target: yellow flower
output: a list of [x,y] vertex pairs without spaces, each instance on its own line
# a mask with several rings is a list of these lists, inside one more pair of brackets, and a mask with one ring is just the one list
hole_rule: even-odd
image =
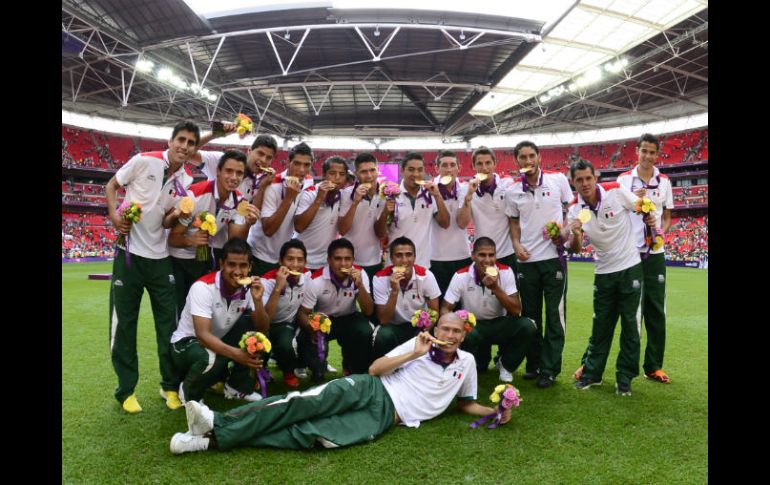
[[217,231],[216,226],[210,226],[208,230],[209,235],[213,237],[214,236],[215,236]]
[[[490,400],[494,403],[499,403],[500,401],[500,395],[496,392],[490,395]],[[498,387],[500,387],[499,385]]]
[[494,392],[497,394],[501,393],[505,390],[506,386],[505,384],[502,384],[495,387]]
[[215,217],[211,214],[207,214],[205,218],[206,222],[208,222],[212,224],[216,222],[216,221]]
[[330,333],[330,320],[326,319],[320,326],[320,330],[325,333]]
[[475,316],[473,313],[469,313],[468,317],[468,321],[474,326],[476,325],[476,321]]

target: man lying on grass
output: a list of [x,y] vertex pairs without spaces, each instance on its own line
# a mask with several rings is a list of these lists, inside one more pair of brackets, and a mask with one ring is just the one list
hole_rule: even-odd
[[[463,320],[451,311],[440,318],[434,330],[435,337],[424,331],[373,362],[369,369],[369,375],[350,375],[301,392],[291,392],[284,396],[273,396],[220,414],[193,400],[185,404],[189,431],[175,434],[169,443],[173,454],[212,449],[226,450],[244,446],[295,449],[311,448],[317,441],[327,448],[346,446],[373,440],[396,424],[417,428],[421,421],[431,419],[445,411],[456,395],[460,411],[479,416],[494,414],[497,410],[476,403],[477,381],[475,361],[472,354],[458,349],[466,336]],[[505,409],[501,421],[504,425],[511,418],[510,409]]]

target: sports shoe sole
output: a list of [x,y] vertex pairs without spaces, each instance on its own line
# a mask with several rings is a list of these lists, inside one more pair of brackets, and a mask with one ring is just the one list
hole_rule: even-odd
[[583,387],[575,387],[575,389],[580,390],[584,390],[589,389],[589,388],[594,386],[598,386],[602,384],[602,381],[597,381],[599,382],[593,382],[588,384]]

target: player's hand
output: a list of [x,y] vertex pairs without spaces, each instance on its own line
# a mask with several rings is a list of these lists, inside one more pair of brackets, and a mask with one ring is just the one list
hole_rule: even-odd
[[351,267],[350,276],[354,283],[357,288],[361,288],[363,283],[362,281],[362,277],[361,270],[360,270],[355,267]]
[[420,332],[417,337],[415,341],[415,345],[414,352],[417,356],[421,356],[426,354],[429,350],[432,344],[432,340],[428,332]]
[[354,196],[353,201],[357,203],[361,201],[367,194],[369,190],[370,189],[365,186],[361,185],[360,184],[354,193]]
[[396,201],[393,199],[388,199],[386,203],[385,209],[388,213],[392,213],[395,211],[395,207]]
[[531,254],[529,252],[524,246],[519,244],[519,245],[514,246],[515,250],[515,254],[517,258],[517,260],[522,261],[526,261],[530,258]]
[[337,185],[330,181],[326,180],[325,180],[318,184],[319,197],[323,197],[329,192],[335,189]]
[[275,291],[279,291],[283,289],[287,284],[287,279],[289,275],[289,269],[285,266],[280,266],[276,274]]
[[400,282],[404,279],[406,278],[405,273],[397,272],[393,272],[391,275],[390,280],[391,288],[395,291],[400,291]]
[[298,195],[301,190],[301,182],[298,178],[294,178],[286,180],[286,195],[292,199]]
[[129,234],[131,226],[131,222],[126,220],[121,217],[116,215],[115,217],[110,217],[112,223],[121,234]]
[[206,231],[199,230],[187,236],[188,244],[190,246],[196,247],[201,246],[208,245],[210,234]]
[[654,229],[656,221],[656,218],[654,214],[650,213],[651,214],[647,214],[644,218],[644,222],[650,227]]
[[257,301],[261,300],[264,293],[264,287],[261,280],[258,276],[253,276],[251,285],[250,290],[253,300]]
[[245,220],[246,224],[250,225],[254,225],[258,220],[260,216],[260,212],[258,208],[250,203],[247,207],[247,214]]
[[252,356],[245,351],[239,348],[237,352],[235,353],[236,357],[234,360],[238,363],[244,366],[254,369],[258,369],[263,367],[263,361],[261,356]]
[[504,410],[501,417],[500,424],[505,424],[510,421],[510,420],[512,416],[511,408],[507,408],[509,409],[504,409]]
[[634,192],[634,193],[636,196],[641,198],[645,196],[646,194],[646,189],[644,188],[640,188],[635,191]]

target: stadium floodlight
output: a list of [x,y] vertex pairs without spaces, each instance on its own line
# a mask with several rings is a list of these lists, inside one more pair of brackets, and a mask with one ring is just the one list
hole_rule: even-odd
[[217,95],[213,94],[209,94],[207,97],[208,100],[212,102],[215,101],[218,97]]
[[578,87],[576,83],[570,83],[568,87],[568,90],[571,92],[575,92],[578,88]]
[[174,73],[170,70],[172,69],[166,68],[165,67],[158,70],[157,75],[156,75],[159,80],[164,81],[170,81],[170,80],[174,75]]
[[146,73],[152,71],[154,64],[153,62],[147,59],[139,59],[136,63],[136,69],[141,72]]

